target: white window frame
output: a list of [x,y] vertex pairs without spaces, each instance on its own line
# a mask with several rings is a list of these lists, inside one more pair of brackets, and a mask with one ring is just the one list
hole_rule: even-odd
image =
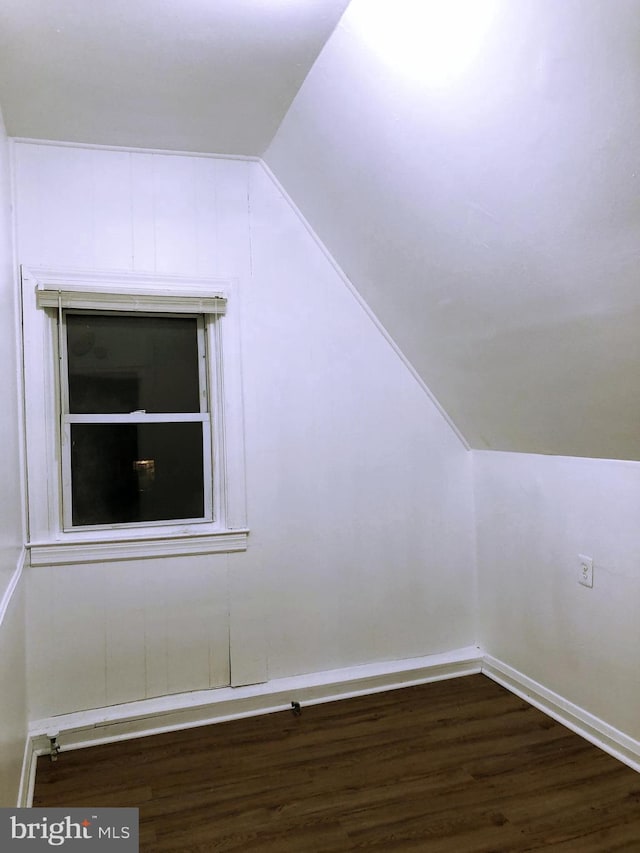
[[[22,268],[23,352],[29,546],[32,565],[52,565],[246,550],[248,535],[246,514],[240,338],[237,282],[230,280],[161,277],[150,275]],[[69,527],[69,503],[65,473],[71,470],[64,458],[70,452],[65,437],[66,423],[61,404],[67,365],[59,366],[66,347],[59,348],[59,323],[64,309],[85,311],[206,315],[204,323],[207,364],[208,413],[212,423],[210,446],[212,458],[210,488],[212,512],[204,519],[79,527]]]
[[[69,379],[68,372],[67,317],[71,314],[86,316],[90,311],[78,309],[63,309],[58,319],[59,334],[58,341],[59,382],[61,411],[61,470],[63,531],[68,532],[79,530],[125,529],[190,523],[195,524],[215,521],[213,495],[214,476],[210,401],[212,392],[208,380],[208,368],[211,356],[206,344],[205,333],[211,321],[205,323],[206,314],[173,314],[159,313],[163,317],[193,317],[197,323],[197,337],[200,411],[196,413],[167,415],[138,412],[126,414],[72,414],[69,410]],[[72,519],[71,424],[96,424],[111,423],[132,424],[171,423],[197,422],[202,424],[203,450],[203,516],[196,518],[169,519],[161,521],[106,523],[91,525],[74,525]],[[102,316],[113,316],[114,312],[96,310],[95,314]],[[140,316],[153,316],[144,311],[135,313]],[[127,316],[133,316],[131,311],[117,312]]]

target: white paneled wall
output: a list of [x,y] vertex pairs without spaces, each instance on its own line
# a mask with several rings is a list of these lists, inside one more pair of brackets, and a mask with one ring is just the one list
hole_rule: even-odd
[[0,807],[14,807],[17,803],[27,730],[26,668],[25,662],[24,587],[21,583],[17,588],[0,624]]
[[9,147],[0,112],[0,387],[2,391],[2,403],[0,410],[0,509],[0,601],[15,571],[23,547],[23,505],[21,489],[21,469],[20,406],[18,394],[18,338],[16,300],[16,272],[13,261],[11,210],[10,204],[11,194],[9,159]]
[[226,557],[216,557],[214,561],[201,557],[115,562],[106,567],[96,565],[32,569],[29,588],[30,697],[31,717],[49,717],[52,706],[58,714],[186,691],[229,685],[228,633],[229,629]]
[[177,275],[225,276],[246,274],[248,261],[248,185],[249,161],[176,156],[85,148],[18,144],[16,156],[20,207],[19,256],[22,263],[55,267],[143,271]]
[[0,409],[0,536],[0,806],[16,806],[27,724],[25,658],[24,593],[22,580],[18,581],[24,535],[22,506],[19,402],[18,393],[17,340],[15,276],[11,240],[9,148],[0,112],[0,387],[2,391],[2,405]]
[[29,676],[32,718],[231,682],[237,684],[370,662],[430,654],[470,645],[474,640],[474,564],[469,456],[415,379],[362,308],[260,164],[247,161],[16,143],[19,257],[22,264],[232,277],[238,280],[241,300],[249,550],[238,554],[31,569],[28,595]]

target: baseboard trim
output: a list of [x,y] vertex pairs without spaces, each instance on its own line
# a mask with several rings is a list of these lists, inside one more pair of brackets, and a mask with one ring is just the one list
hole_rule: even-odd
[[307,706],[479,673],[483,674],[636,771],[640,773],[640,743],[498,659],[482,653],[478,647],[466,647],[441,654],[403,660],[378,663],[273,680],[264,684],[191,692],[52,717],[31,722],[26,744],[17,806],[30,807],[33,803],[37,757],[48,752],[48,735],[56,734],[62,752],[87,747],[290,709],[293,700]]
[[640,742],[634,739],[503,662],[486,654],[483,659],[482,673],[601,749],[627,765],[640,773]]
[[28,808],[32,806],[36,775],[37,757],[44,750],[37,750],[34,737],[28,736],[26,740],[21,773],[17,804],[17,808]]
[[91,746],[284,710],[291,707],[292,701],[310,705],[462,676],[481,673],[482,657],[477,647],[468,647],[436,655],[360,666],[273,680],[263,684],[191,692],[52,717],[32,722],[29,727],[29,738],[34,753],[46,752],[49,734],[56,734],[61,751]]

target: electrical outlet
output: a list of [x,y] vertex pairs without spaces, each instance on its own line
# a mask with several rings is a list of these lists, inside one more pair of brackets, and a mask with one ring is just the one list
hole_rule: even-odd
[[578,555],[579,563],[578,582],[586,587],[593,588],[593,560],[591,557],[583,555]]

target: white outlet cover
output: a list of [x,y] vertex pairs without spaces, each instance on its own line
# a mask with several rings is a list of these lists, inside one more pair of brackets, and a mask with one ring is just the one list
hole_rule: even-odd
[[591,557],[583,555],[578,555],[579,562],[578,579],[579,583],[587,587],[592,588],[593,586],[593,560]]

